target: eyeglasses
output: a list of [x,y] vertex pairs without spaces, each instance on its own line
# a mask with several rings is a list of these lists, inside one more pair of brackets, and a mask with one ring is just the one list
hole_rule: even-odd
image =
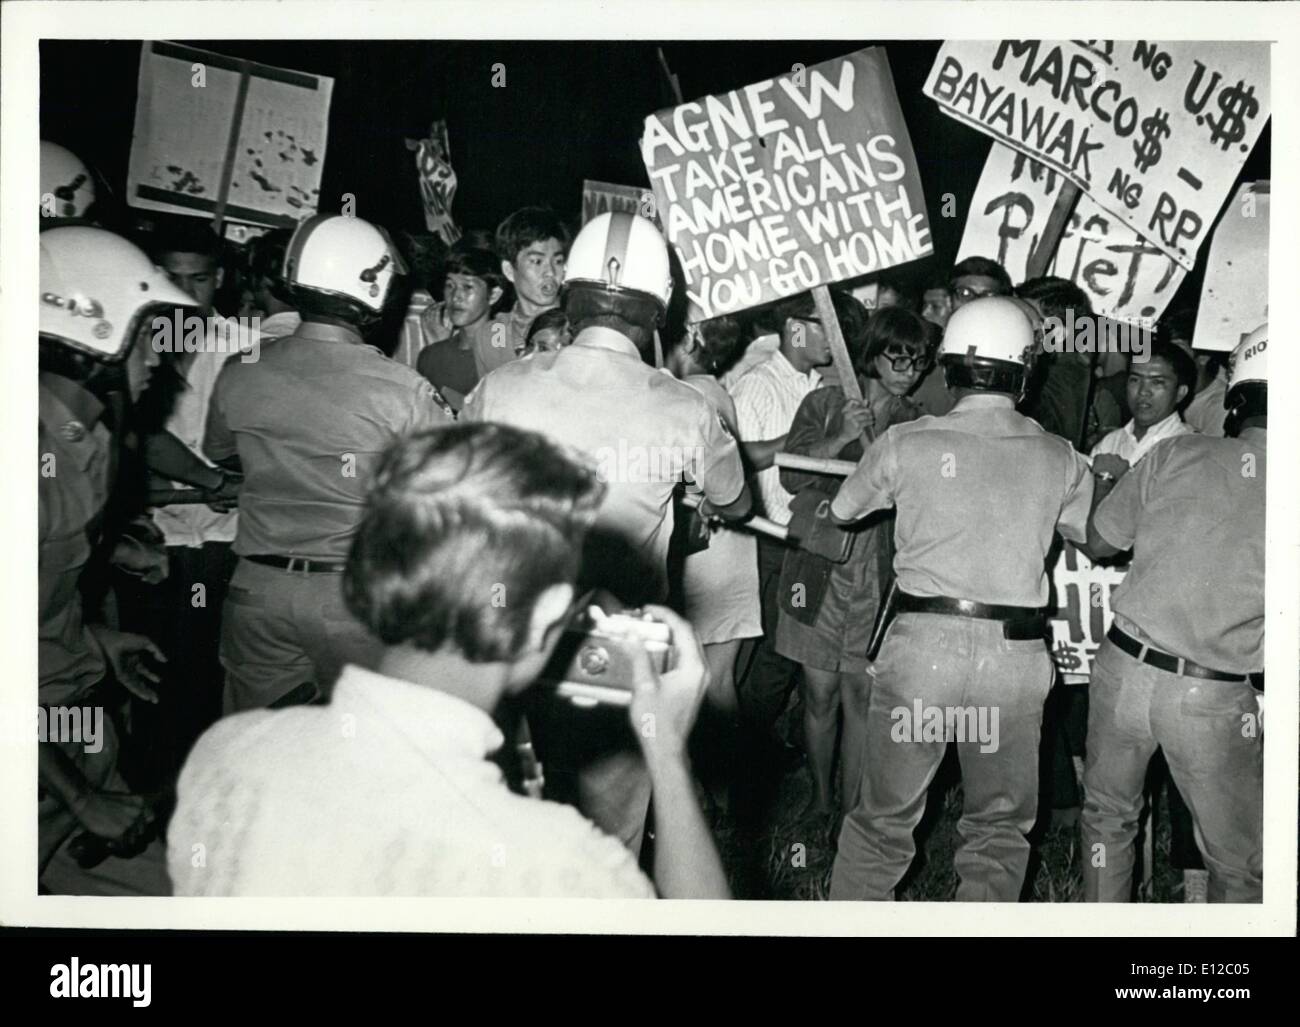
[[932,362],[928,354],[918,354],[909,350],[890,350],[882,353],[881,356],[888,360],[894,372],[899,373],[906,373],[913,370],[922,371],[926,370]]
[[981,298],[999,294],[995,288],[985,289],[979,289],[968,286],[959,286],[954,291],[955,296],[964,301],[969,301],[977,298]]

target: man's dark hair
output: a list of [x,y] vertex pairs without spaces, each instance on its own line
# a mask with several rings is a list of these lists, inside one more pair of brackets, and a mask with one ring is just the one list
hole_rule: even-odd
[[562,308],[553,308],[537,314],[527,332],[525,342],[532,343],[536,335],[545,330],[567,330],[569,326],[568,316]]
[[223,255],[223,244],[206,222],[187,218],[179,218],[162,223],[149,241],[148,250],[154,260],[160,261],[163,255],[170,253],[192,253],[210,257],[219,265]]
[[909,310],[915,309],[917,302],[917,298],[910,285],[900,277],[892,275],[881,275],[877,281],[877,295],[882,291],[888,289],[896,293],[900,299],[899,306]]
[[972,256],[963,260],[953,267],[948,279],[948,287],[950,292],[954,290],[956,281],[961,277],[976,276],[992,278],[997,282],[1000,288],[998,295],[1012,295],[1012,283],[1006,270],[997,262],[984,257]]
[[576,580],[583,541],[605,492],[594,467],[539,434],[495,423],[469,423],[422,431],[396,442],[382,456],[344,572],[343,589],[349,609],[375,636],[389,646],[407,644],[432,652],[449,645],[472,662],[510,661],[521,653],[535,602],[548,587]]
[[287,229],[274,229],[252,240],[249,244],[247,252],[247,263],[252,285],[256,288],[264,283],[278,296],[288,296],[284,286],[283,269],[285,255],[293,233]]
[[1169,363],[1175,374],[1177,385],[1186,386],[1188,390],[1187,396],[1178,405],[1179,410],[1183,409],[1193,397],[1197,378],[1197,369],[1194,359],[1182,348],[1168,339],[1157,336],[1152,342],[1149,351],[1147,362],[1158,359],[1163,359]]
[[735,362],[743,346],[740,322],[732,316],[723,315],[701,322],[698,326],[698,357],[700,365],[710,374],[717,375]]
[[1093,313],[1088,295],[1075,283],[1059,276],[1041,276],[1025,281],[1015,288],[1014,295],[1032,303],[1039,309],[1044,318],[1053,317],[1064,321],[1067,310],[1074,310],[1076,317],[1089,316]]
[[567,226],[551,209],[543,207],[524,207],[512,213],[499,224],[495,236],[495,249],[500,259],[513,264],[520,251],[535,243],[556,238],[567,252],[571,237]]
[[510,290],[508,281],[501,272],[500,263],[495,254],[490,250],[462,245],[458,243],[450,250],[444,263],[443,274],[444,282],[447,275],[458,274],[479,278],[485,282],[490,293],[493,288],[501,288],[502,295],[497,302],[491,305],[491,313],[495,313],[504,303]]
[[[869,315],[865,307],[850,294],[832,287],[829,291],[834,309],[851,358],[855,358],[861,351],[865,337]],[[778,302],[773,312],[773,320],[777,332],[782,332],[788,319],[804,320],[818,320],[816,304],[811,292],[803,292]]]
[[868,322],[860,358],[857,362],[858,369],[868,376],[877,377],[874,367],[874,358],[887,351],[905,349],[911,351],[917,358],[928,358],[930,354],[930,334],[926,327],[928,323],[913,311],[902,307],[885,307],[874,312]]

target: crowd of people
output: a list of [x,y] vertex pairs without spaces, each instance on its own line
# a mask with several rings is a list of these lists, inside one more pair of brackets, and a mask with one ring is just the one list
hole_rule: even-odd
[[[1172,311],[1139,350],[1098,354],[1075,345],[1067,327],[1093,315],[1079,286],[1051,275],[1016,284],[994,260],[969,257],[919,288],[887,276],[830,292],[851,375],[811,292],[739,315],[686,324],[671,249],[653,222],[629,213],[601,213],[575,233],[549,208],[526,207],[452,245],[388,232],[355,216],[320,214],[234,250],[198,218],[152,219],[145,232],[96,223],[93,172],[62,147],[41,144],[39,697],[45,724],[68,726],[70,711],[107,710],[102,746],[53,729],[40,745],[40,888],[67,894],[731,897],[736,873],[721,860],[712,827],[725,816],[759,849],[777,782],[806,774],[809,809],[835,844],[831,898],[889,900],[912,863],[928,790],[951,743],[962,774],[958,900],[1018,901],[1025,889],[1032,827],[1046,815],[1081,834],[1086,898],[1129,901],[1148,764],[1162,750],[1188,898],[1259,902],[1262,891],[1262,730],[1267,326],[1246,325],[1231,356],[1197,349],[1193,311]],[[1128,567],[1086,686],[1068,685],[1049,648],[1050,570],[1062,547]],[[601,701],[576,703],[558,694],[567,644],[594,610],[654,623],[669,641],[665,660],[637,641],[582,668],[611,682]],[[200,326],[182,344],[159,346],[160,322]]]

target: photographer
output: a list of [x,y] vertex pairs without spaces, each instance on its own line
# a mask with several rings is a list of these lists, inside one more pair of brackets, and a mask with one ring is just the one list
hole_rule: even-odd
[[[496,424],[467,424],[415,433],[392,446],[381,463],[343,577],[350,611],[386,646],[376,672],[346,667],[329,706],[243,713],[221,721],[200,740],[181,775],[176,812],[169,831],[169,868],[178,895],[376,895],[649,897],[654,892],[630,853],[571,808],[512,794],[489,757],[504,741],[491,717],[500,703],[529,689],[549,659],[573,611],[581,547],[605,492],[595,473],[538,434]],[[641,656],[630,712],[654,788],[657,832],[654,881],[663,898],[721,898],[729,896],[720,862],[696,802],[685,751],[707,678],[699,645],[686,622],[662,607],[650,609],[671,628],[678,669],[658,676]]]

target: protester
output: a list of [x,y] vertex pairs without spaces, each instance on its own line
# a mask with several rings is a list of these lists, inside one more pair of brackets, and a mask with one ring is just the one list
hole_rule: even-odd
[[1087,295],[1073,282],[1054,276],[1043,276],[1024,282],[1016,288],[1015,295],[1031,304],[1046,326],[1043,343],[1045,352],[1036,363],[1034,381],[1030,384],[1022,412],[1037,421],[1047,431],[1064,439],[1083,451],[1088,451],[1105,435],[1122,425],[1121,413],[1111,396],[1097,385],[1093,373],[1096,365],[1095,352],[1083,351],[1076,345],[1076,332],[1082,324],[1093,327],[1094,317]]
[[953,309],[953,300],[949,289],[948,276],[933,276],[926,286],[922,295],[921,316],[941,329],[945,327]]
[[495,349],[504,329],[493,321],[493,313],[503,296],[507,285],[498,268],[498,261],[491,251],[458,246],[452,248],[446,262],[442,304],[453,331],[447,338],[430,344],[421,351],[415,366],[457,413],[481,376],[496,365]]
[[[799,293],[776,306],[772,319],[780,330],[779,349],[736,382],[732,390],[742,439],[770,439],[786,436],[803,399],[821,385],[821,370],[832,364],[831,350],[811,293]],[[778,588],[786,545],[762,534],[755,541],[764,636],[742,644],[737,673],[737,693],[743,719],[752,741],[781,749],[786,744],[774,731],[794,687],[797,665],[777,652],[775,644],[779,604]],[[790,522],[790,494],[782,487],[779,469],[770,465],[754,475],[763,515],[782,526]],[[854,335],[864,321],[863,307],[849,296],[837,290],[831,292],[834,308],[846,336]],[[759,753],[755,758],[770,763],[772,755]]]
[[[867,657],[868,633],[892,577],[894,517],[883,515],[850,536],[847,559],[837,562],[804,547],[786,551],[778,592],[780,606],[775,643],[777,653],[801,665],[803,688],[803,733],[814,785],[809,809],[817,813],[831,812],[835,745],[841,712],[839,809],[847,813],[858,804],[871,674]],[[866,443],[874,442],[888,427],[919,417],[919,410],[905,397],[928,365],[929,351],[925,322],[904,307],[887,307],[872,314],[856,360],[863,401],[848,400],[838,384],[812,391],[801,403],[786,440],[787,453],[859,462]],[[840,484],[836,477],[782,469],[781,484],[799,500],[828,503]]]
[[549,352],[563,348],[573,342],[567,316],[562,309],[557,308],[540,313],[534,320],[528,332],[525,344],[518,355],[525,356],[535,352]]
[[[574,332],[572,345],[502,366],[485,377],[465,403],[461,416],[464,421],[494,421],[536,431],[592,457],[610,487],[586,546],[580,581],[585,587],[600,587],[628,606],[661,601],[668,595],[667,554],[673,526],[672,495],[682,478],[695,482],[704,497],[703,512],[736,519],[747,514],[751,503],[736,442],[701,393],[650,366],[656,330],[663,323],[672,291],[667,244],[650,221],[628,213],[601,214],[587,224],[574,242],[564,285],[564,309]],[[596,710],[583,730],[581,759],[568,750],[580,809],[636,854],[642,845],[650,785],[637,745],[623,721]],[[568,728],[568,721],[553,729],[536,723],[539,744]],[[550,777],[556,760],[544,756]]]
[[1162,441],[1130,473],[1121,460],[1093,461],[1098,490],[1088,522],[1087,550],[1099,558],[1133,548],[1133,564],[1113,598],[1114,621],[1098,654],[1091,683],[1083,821],[1084,851],[1104,853],[1104,860],[1084,859],[1085,897],[1090,901],[1129,901],[1132,881],[1133,847],[1148,763],[1158,745],[1191,812],[1208,873],[1210,902],[1260,902],[1262,897],[1262,734],[1255,685],[1262,691],[1263,666],[1268,324],[1248,334],[1231,356],[1227,386],[1228,417],[1223,440],[1188,432]]
[[[734,668],[741,640],[761,635],[757,566],[750,540],[740,531],[718,524],[709,533],[707,547],[686,557],[681,572],[685,613],[703,646],[710,677],[709,702],[725,717],[734,718],[737,711]],[[701,393],[734,439],[740,436],[734,401],[715,378],[716,369],[728,364],[740,346],[740,326],[734,318],[724,317],[703,322],[686,333],[666,356],[666,367],[672,374]]]
[[1163,336],[1189,354],[1195,362],[1197,374],[1190,401],[1182,411],[1184,421],[1194,430],[1204,435],[1223,437],[1226,414],[1225,395],[1226,391],[1225,372],[1228,353],[1196,349],[1194,343],[1195,309],[1182,308],[1167,315],[1162,320],[1160,329]]
[[[728,898],[729,892],[719,857],[697,804],[685,751],[707,678],[698,643],[686,621],[662,606],[649,609],[671,629],[677,669],[657,675],[644,655],[636,664],[630,723],[655,722],[654,733],[636,732],[654,790],[656,830],[653,889],[628,851],[568,807],[513,795],[489,759],[504,739],[491,718],[501,702],[530,688],[552,653],[572,610],[583,535],[595,519],[603,490],[593,470],[539,435],[500,425],[472,424],[417,433],[394,445],[380,464],[343,576],[348,607],[385,646],[376,670],[346,667],[328,708],[252,712],[228,718],[205,735],[184,769],[169,837],[169,869],[178,895],[340,895],[649,898]],[[488,596],[502,587],[512,601],[496,605]],[[193,861],[194,846],[203,846],[205,860]]]
[[513,308],[496,315],[495,321],[509,330],[506,339],[493,350],[493,367],[513,359],[518,349],[526,344],[528,331],[534,319],[543,312],[555,308],[559,302],[561,285],[565,278],[566,253],[570,242],[570,233],[563,221],[547,208],[525,207],[512,213],[497,228],[495,242],[502,273],[513,288],[516,299]]
[[1110,432],[1093,448],[1093,457],[1112,455],[1132,466],[1164,439],[1190,433],[1194,430],[1181,419],[1179,409],[1184,403],[1195,380],[1196,365],[1183,349],[1158,337],[1150,346],[1148,358],[1144,362],[1136,355],[1130,359],[1127,389],[1128,402],[1134,417],[1125,425]]
[[1044,563],[1055,531],[1081,542],[1092,488],[1086,464],[1073,448],[1014,411],[1032,367],[1033,325],[1013,299],[986,296],[961,305],[950,319],[939,356],[958,401],[951,414],[895,426],[874,443],[836,495],[830,510],[837,523],[851,524],[876,511],[896,507],[897,614],[877,659],[867,719],[861,800],[842,825],[831,883],[832,899],[889,899],[907,870],[915,850],[913,833],[924,811],[926,792],[951,740],[961,760],[964,794],[956,864],[958,901],[1018,901],[1030,855],[1026,834],[1035,822],[1039,733],[1043,705],[1052,681],[1042,609],[1049,595]]
[[[119,391],[132,403],[140,398],[159,359],[148,339],[151,316],[176,309],[193,313],[192,299],[170,283],[142,251],[114,234],[90,227],[60,227],[42,233],[40,241],[40,364],[38,440],[38,695],[46,730],[39,748],[38,872],[43,890],[63,894],[167,894],[159,844],[150,842],[155,812],[142,795],[133,794],[119,771],[119,735],[111,715],[123,697],[114,684],[146,702],[157,702],[157,674],[141,659],[166,660],[162,652],[147,637],[114,630],[91,619],[78,588],[100,538],[101,517],[115,483],[116,443],[105,420]],[[79,728],[73,738],[59,730],[73,711]]]
[[236,563],[232,547],[239,526],[235,505],[242,482],[240,474],[219,467],[202,455],[205,431],[216,380],[226,361],[253,355],[252,345],[241,355],[237,325],[217,315],[212,304],[223,279],[220,242],[204,222],[186,219],[164,228],[153,241],[155,260],[205,320],[195,348],[178,342],[190,333],[175,309],[166,311],[151,329],[151,346],[171,340],[165,360],[174,392],[162,426],[141,425],[143,458],[161,491],[178,490],[184,499],[189,485],[200,491],[185,501],[154,506],[150,515],[165,544],[166,579],[152,586],[123,581],[118,589],[124,610],[136,628],[150,630],[168,659],[167,686],[173,700],[153,714],[144,710],[142,728],[152,735],[154,772],[172,776],[179,768],[189,745],[221,714],[223,677],[218,655],[222,610]]
[[222,613],[221,662],[226,672],[223,708],[226,712],[315,701],[326,696],[344,663],[373,667],[379,645],[343,606],[338,576],[362,511],[362,501],[378,456],[397,435],[450,422],[427,381],[366,343],[365,332],[378,324],[395,277],[406,268],[386,235],[366,221],[348,216],[318,215],[301,223],[290,242],[284,277],[289,294],[304,320],[296,332],[268,348],[257,362],[227,361],[217,381],[203,443],[204,455],[219,465],[239,468],[244,475],[235,548],[240,557]]

